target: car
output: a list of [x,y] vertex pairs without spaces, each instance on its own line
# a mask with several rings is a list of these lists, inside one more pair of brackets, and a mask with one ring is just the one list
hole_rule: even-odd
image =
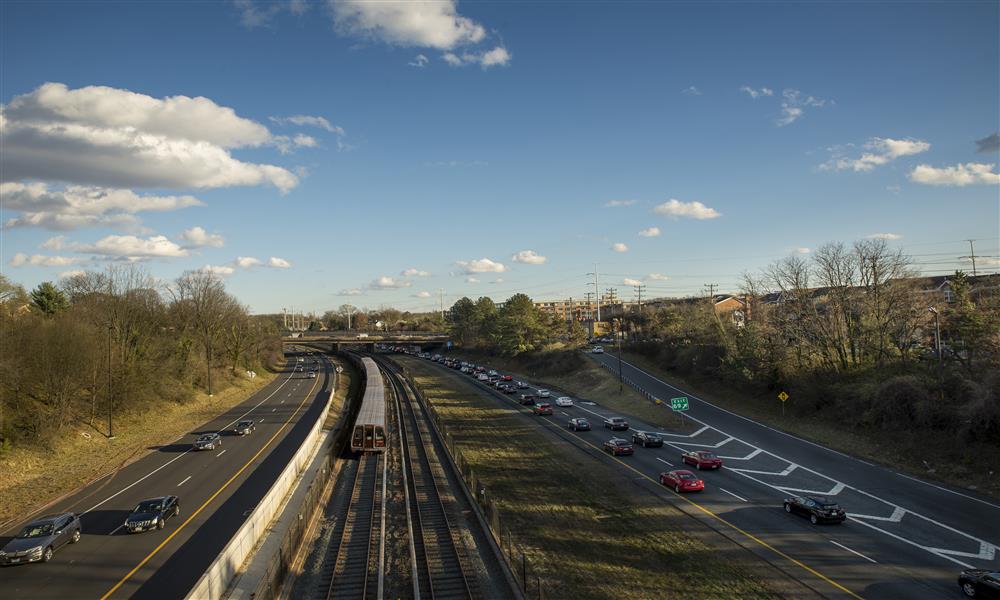
[[540,416],[551,415],[553,414],[553,409],[550,403],[538,403],[533,406],[532,410],[535,414]]
[[510,375],[503,375],[502,377],[503,381],[508,382],[509,382],[513,381],[513,377]]
[[222,446],[222,441],[221,436],[217,433],[208,433],[200,436],[194,443],[194,450],[213,450],[218,446]]
[[296,365],[295,370],[297,372],[302,372],[303,370],[303,366],[301,365]]
[[966,597],[986,600],[987,599],[1000,599],[1000,571],[990,571],[982,569],[966,569],[961,572],[958,579],[959,586]]
[[551,396],[551,392],[549,390],[545,389],[539,389],[538,392],[538,396],[542,398],[548,398]]
[[308,378],[316,378],[316,373],[315,371],[311,371],[308,375]]
[[691,471],[685,470],[675,470],[667,472],[660,473],[659,480],[662,485],[673,488],[676,493],[691,491],[702,491],[704,488],[704,481],[697,477]]
[[534,405],[537,397],[533,394],[521,394],[519,400],[520,404],[525,405]]
[[619,438],[612,438],[604,442],[603,449],[613,456],[626,455],[630,455],[634,454],[634,448],[627,440]]
[[124,527],[131,534],[154,529],[163,529],[166,519],[180,515],[179,500],[176,496],[165,496],[143,500],[138,503],[125,520]]
[[489,369],[488,374],[490,377],[496,377],[498,376],[498,372],[495,370],[490,370]]
[[516,384],[517,389],[527,389],[530,387],[527,383],[522,381],[518,381]]
[[594,346],[591,351],[591,353],[596,354],[603,354],[604,350],[602,346]]
[[250,419],[238,421],[234,427],[233,431],[238,435],[247,435],[251,433],[255,430],[255,422]]
[[11,565],[35,562],[50,562],[55,551],[67,544],[76,543],[81,539],[81,524],[78,516],[73,513],[60,513],[41,517],[30,522],[0,550],[0,565]]
[[706,469],[720,469],[724,461],[712,452],[703,450],[693,450],[682,454],[681,459],[683,463],[695,466],[697,470]]
[[514,386],[509,385],[505,385],[502,390],[505,394],[515,394],[516,390]]
[[613,431],[627,431],[629,428],[629,424],[623,417],[609,417],[604,419],[604,427],[612,430]]
[[814,525],[822,522],[839,523],[846,520],[846,512],[836,503],[831,501],[824,497],[812,496],[795,496],[785,499],[783,503],[784,509],[787,513],[807,516]]
[[640,431],[634,433],[632,437],[633,444],[639,444],[645,448],[652,447],[663,447],[663,438],[654,432]]
[[559,396],[556,400],[556,406],[573,406],[573,399],[568,396]]
[[590,431],[591,427],[590,423],[584,418],[573,418],[568,421],[567,428],[574,431]]
[[489,379],[490,378],[486,375],[481,373],[476,378],[480,381],[488,381]]

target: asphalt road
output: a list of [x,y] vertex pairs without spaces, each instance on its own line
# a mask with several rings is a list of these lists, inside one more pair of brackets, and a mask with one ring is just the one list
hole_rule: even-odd
[[[819,593],[832,598],[911,599],[961,597],[955,577],[965,567],[1000,569],[1000,504],[985,497],[923,481],[795,437],[713,405],[660,380],[630,364],[623,363],[623,375],[645,391],[669,403],[670,397],[687,396],[691,407],[684,417],[691,421],[684,434],[670,433],[626,414],[615,412],[597,403],[575,401],[575,407],[556,407],[553,417],[535,417],[512,397],[494,393],[511,407],[538,421],[548,434],[571,442],[586,453],[599,453],[634,475],[635,484],[647,487],[710,527],[723,533]],[[700,473],[707,486],[703,492],[679,495],[658,485],[658,473],[675,469],[694,469],[681,463],[680,453],[696,449],[712,450],[726,462],[722,470]],[[630,439],[634,430],[658,431],[665,438],[664,448],[637,448],[634,456],[614,458],[601,452],[601,444],[613,435],[601,423],[608,416],[626,416],[633,430],[613,434]],[[850,516],[844,524],[813,525],[805,518],[784,513],[782,506],[783,497],[809,494],[824,495],[841,504]],[[566,429],[566,422],[573,417],[587,417],[595,429],[577,434]],[[617,372],[617,358],[607,354],[591,357]]]
[[[80,542],[60,549],[51,562],[8,567],[0,570],[0,598],[183,598],[258,503],[299,446],[320,413],[333,383],[332,365],[324,356],[306,357],[305,372],[293,372],[294,361],[276,379],[247,400],[177,440],[159,448],[117,472],[83,488],[45,510],[45,514],[76,511],[81,517],[83,536]],[[175,494],[180,498],[181,516],[167,520],[165,529],[136,534],[124,533],[122,525],[129,510],[144,498]],[[218,431],[222,435],[223,445],[214,451],[193,451],[191,444],[199,434]],[[242,438],[227,431],[240,419],[256,420],[256,431]],[[318,359],[320,371],[314,379],[307,378],[311,359]],[[26,521],[4,532],[0,545],[5,544]]]

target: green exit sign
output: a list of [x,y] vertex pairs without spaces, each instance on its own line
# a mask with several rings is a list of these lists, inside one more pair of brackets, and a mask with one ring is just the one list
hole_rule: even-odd
[[677,411],[685,411],[689,409],[689,402],[687,397],[679,397],[677,398],[672,398],[670,401],[672,410]]

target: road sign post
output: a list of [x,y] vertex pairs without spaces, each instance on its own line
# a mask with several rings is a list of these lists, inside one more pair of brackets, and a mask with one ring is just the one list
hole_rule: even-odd
[[785,415],[785,403],[790,397],[788,393],[784,391],[782,391],[778,394],[778,398],[781,402],[782,412],[783,419]]
[[679,415],[680,423],[683,427],[683,413],[689,409],[689,402],[687,397],[678,397],[670,399],[670,403],[671,409]]

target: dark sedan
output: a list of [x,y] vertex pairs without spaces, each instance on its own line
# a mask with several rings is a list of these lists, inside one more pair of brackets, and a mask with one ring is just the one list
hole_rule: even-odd
[[64,545],[78,542],[81,538],[81,524],[78,516],[72,513],[63,513],[39,518],[28,524],[0,550],[0,565],[10,565],[34,562],[50,562],[55,551]]
[[634,447],[627,440],[618,438],[612,438],[604,443],[603,449],[613,456],[628,455],[634,455]]
[[520,404],[525,405],[534,405],[537,397],[533,394],[520,394]]
[[252,420],[242,420],[237,422],[234,428],[234,432],[239,435],[247,435],[255,430],[255,422]]
[[135,533],[155,529],[163,529],[166,519],[179,515],[179,499],[175,496],[165,496],[141,501],[126,518],[124,525],[128,532]]
[[663,440],[661,436],[652,432],[639,431],[633,434],[632,439],[633,443],[640,445],[645,448],[650,447],[663,447]]
[[1000,600],[1000,571],[990,571],[979,569],[968,569],[961,572],[957,581],[966,597],[987,600]]
[[567,425],[568,429],[575,431],[590,431],[591,427],[590,423],[584,418],[574,418],[570,419]]
[[784,501],[784,510],[789,513],[802,515],[808,517],[813,524],[817,524],[821,522],[840,523],[846,519],[846,513],[838,504],[821,497],[804,496],[787,498]]

